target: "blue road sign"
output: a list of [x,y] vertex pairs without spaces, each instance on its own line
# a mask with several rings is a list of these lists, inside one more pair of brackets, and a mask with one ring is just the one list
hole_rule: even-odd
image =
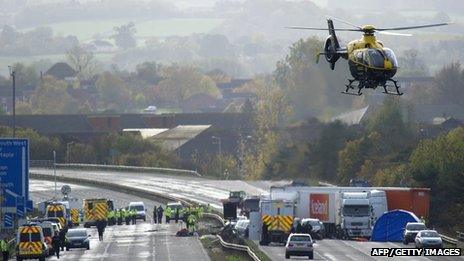
[[4,228],[13,228],[13,222],[14,224],[13,219],[14,221],[13,216],[14,214],[12,213],[5,213],[4,216]]
[[19,207],[16,209],[16,215],[21,218],[24,217],[24,209]]
[[17,198],[14,200],[8,200],[7,196],[6,207],[14,207],[19,206],[24,211],[27,199],[29,201],[29,178],[28,174],[29,170],[29,143],[27,139],[0,139],[0,181],[2,189]]

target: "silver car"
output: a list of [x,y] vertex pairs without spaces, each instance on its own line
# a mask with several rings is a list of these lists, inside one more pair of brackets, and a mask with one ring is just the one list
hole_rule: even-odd
[[290,258],[290,256],[307,256],[310,258],[308,259],[313,259],[314,255],[313,254],[313,246],[314,242],[309,234],[298,234],[294,233],[296,234],[290,234],[287,240],[287,242],[285,246],[285,258]]
[[416,248],[442,248],[443,244],[441,236],[434,230],[423,230],[418,232],[415,238],[415,244]]

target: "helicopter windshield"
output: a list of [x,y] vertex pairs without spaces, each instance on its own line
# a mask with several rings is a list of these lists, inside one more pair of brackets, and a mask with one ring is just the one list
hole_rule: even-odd
[[387,59],[392,63],[393,67],[398,67],[398,63],[396,57],[394,53],[391,49],[387,48],[383,48],[383,51]]
[[383,53],[381,50],[377,49],[366,49],[364,53],[364,57],[365,63],[369,65],[370,67],[379,68],[384,68],[384,62],[385,58]]

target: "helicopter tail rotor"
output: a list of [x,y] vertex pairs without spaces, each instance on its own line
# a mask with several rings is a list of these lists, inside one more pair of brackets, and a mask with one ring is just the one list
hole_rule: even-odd
[[335,64],[341,56],[340,55],[340,54],[336,52],[340,49],[340,45],[338,41],[332,19],[327,19],[327,20],[329,35],[326,40],[324,47],[324,52],[327,62],[329,62],[330,66],[330,67],[333,71],[335,67]]
[[337,47],[338,43],[337,39],[332,36],[328,36],[330,37],[327,37],[324,48],[324,52],[320,54],[324,54],[327,62],[330,64],[330,67],[333,71],[335,67],[335,64],[341,56],[337,52]]

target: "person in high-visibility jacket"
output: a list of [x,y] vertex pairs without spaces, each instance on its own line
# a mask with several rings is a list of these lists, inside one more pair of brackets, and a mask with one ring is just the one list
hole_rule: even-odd
[[120,225],[119,221],[120,215],[120,213],[118,209],[117,208],[114,212],[114,221],[115,223],[113,224],[117,225]]
[[107,215],[108,225],[111,226],[115,224],[114,220],[115,216],[115,214],[113,210],[109,211],[108,211]]
[[0,249],[2,253],[3,261],[8,261],[9,257],[9,250],[8,243],[6,239],[6,237],[4,237],[0,242]]
[[172,210],[168,205],[165,210],[165,213],[166,223],[170,223],[170,220],[172,216]]
[[136,220],[137,212],[134,208],[132,211],[131,209],[131,216],[132,224],[134,225],[136,224]]
[[128,210],[124,210],[124,215],[125,223],[126,225],[130,225],[130,216],[131,218],[130,211]]
[[187,219],[187,228],[189,231],[190,232],[194,232],[195,230],[196,219],[195,215],[191,214],[190,214]]

